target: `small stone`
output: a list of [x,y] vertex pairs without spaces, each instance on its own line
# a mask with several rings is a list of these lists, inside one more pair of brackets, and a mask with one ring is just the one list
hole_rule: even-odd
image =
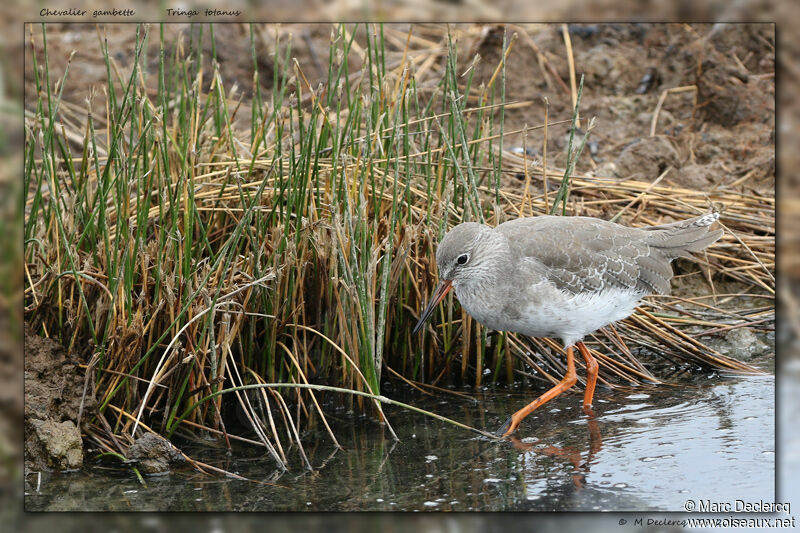
[[768,352],[772,347],[758,336],[751,328],[743,327],[730,330],[720,337],[710,340],[709,346],[724,354],[737,360],[746,361],[754,357]]
[[678,168],[680,161],[680,156],[672,141],[667,136],[655,136],[633,140],[624,148],[615,161],[617,172],[620,176],[627,178],[635,178],[647,181],[652,181],[668,167]]
[[51,419],[44,420],[30,419],[28,426],[29,430],[26,440],[27,457],[32,461],[31,470],[73,470],[79,468],[83,465],[83,451],[80,431],[72,421],[57,422]]
[[770,346],[758,337],[752,329],[745,327],[730,330],[726,333],[724,338],[731,348],[729,355],[739,359],[750,359],[751,357],[765,353],[770,349]]
[[167,440],[159,436],[152,433],[148,433],[135,441],[130,447],[128,451],[128,459],[137,461],[137,466],[143,473],[152,474],[164,473],[169,471],[169,464],[177,462],[183,462],[184,458],[181,452]]

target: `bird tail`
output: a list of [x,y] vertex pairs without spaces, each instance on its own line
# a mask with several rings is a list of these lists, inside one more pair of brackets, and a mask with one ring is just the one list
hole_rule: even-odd
[[670,260],[680,257],[692,258],[691,253],[701,251],[719,239],[723,235],[723,230],[709,231],[709,227],[719,218],[719,212],[712,212],[694,218],[669,224],[643,228],[652,234],[647,239],[648,244],[658,249]]

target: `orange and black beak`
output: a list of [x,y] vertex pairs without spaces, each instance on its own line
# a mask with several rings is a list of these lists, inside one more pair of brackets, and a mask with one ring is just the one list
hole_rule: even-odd
[[432,314],[435,308],[452,288],[452,280],[441,280],[434,293],[424,310],[412,333],[413,336],[419,331]]

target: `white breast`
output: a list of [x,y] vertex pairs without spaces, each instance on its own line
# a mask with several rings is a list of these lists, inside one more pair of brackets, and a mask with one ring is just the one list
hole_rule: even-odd
[[458,294],[461,304],[471,316],[489,328],[504,331],[512,331],[535,337],[545,337],[560,338],[566,346],[570,346],[592,332],[615,321],[623,319],[630,315],[643,295],[639,293],[614,289],[607,289],[600,292],[574,295],[557,289],[542,291],[535,291],[536,297],[532,297],[523,293],[517,295],[518,299],[504,298],[508,303],[502,306],[498,300],[490,301],[475,294]]
[[628,291],[614,289],[601,292],[565,296],[561,302],[554,302],[554,305],[540,303],[528,305],[519,320],[520,332],[528,335],[556,337],[561,338],[566,346],[570,346],[587,335],[611,323],[625,318],[632,314],[642,295]]

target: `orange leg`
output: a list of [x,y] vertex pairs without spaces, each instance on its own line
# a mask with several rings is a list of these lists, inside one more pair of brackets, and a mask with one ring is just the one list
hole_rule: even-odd
[[602,447],[602,436],[594,414],[590,409],[588,412],[588,419],[587,421],[590,434],[590,446],[587,459],[587,464],[591,463],[594,456]]
[[583,407],[584,411],[591,409],[593,397],[597,379],[599,366],[596,360],[590,353],[588,349],[582,341],[576,343],[577,348],[584,358],[586,363],[587,377],[586,387],[584,396]]
[[503,436],[508,436],[516,430],[523,419],[540,406],[559,395],[573,386],[577,381],[575,369],[573,348],[570,346],[567,350],[567,371],[561,381],[548,391],[525,407],[514,413],[503,425],[496,433]]

